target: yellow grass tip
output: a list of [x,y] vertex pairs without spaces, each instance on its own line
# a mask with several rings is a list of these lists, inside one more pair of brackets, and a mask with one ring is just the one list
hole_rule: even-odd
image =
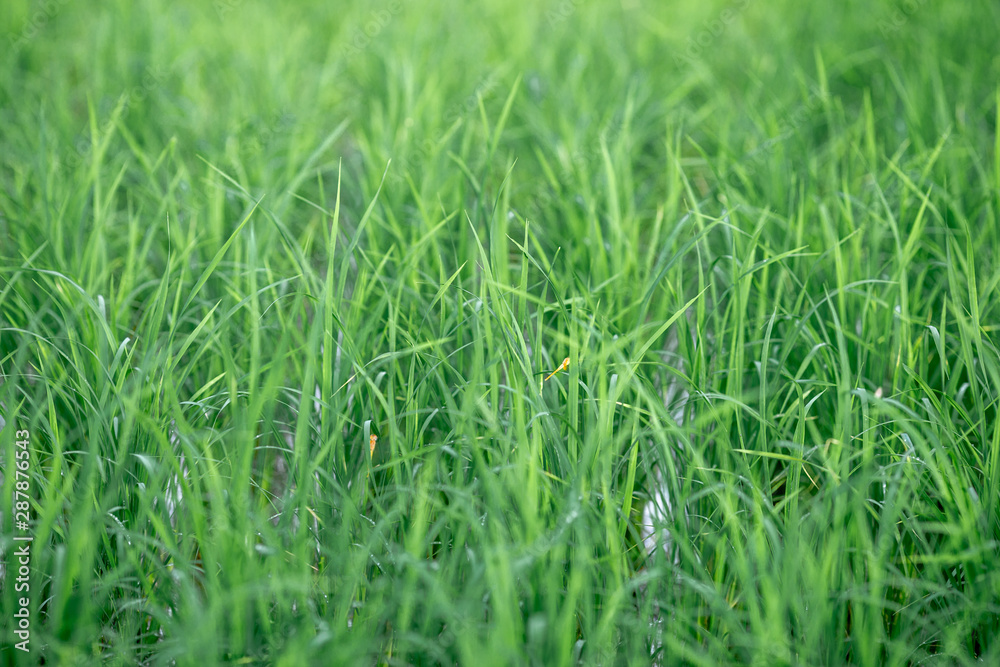
[[561,371],[567,370],[570,364],[570,358],[568,357],[563,360],[563,361],[550,375],[546,377],[544,381],[548,380],[556,374]]

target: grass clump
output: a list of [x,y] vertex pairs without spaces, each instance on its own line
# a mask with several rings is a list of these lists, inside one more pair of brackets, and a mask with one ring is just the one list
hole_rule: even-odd
[[[795,3],[550,3],[271,5],[247,2],[4,4],[0,18],[9,53],[0,67],[0,324],[3,616],[11,619],[18,603],[11,578],[17,429],[31,431],[31,653],[16,652],[13,626],[3,629],[3,664],[203,665],[208,664],[1000,664],[1000,494],[998,197],[1000,182],[995,6],[986,3],[818,6]],[[664,492],[672,501],[652,529],[669,532],[669,550],[646,551],[642,518]]]

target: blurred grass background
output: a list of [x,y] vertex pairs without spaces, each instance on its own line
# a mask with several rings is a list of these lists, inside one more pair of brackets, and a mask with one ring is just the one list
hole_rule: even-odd
[[[476,3],[10,2],[0,8],[0,395],[4,577],[0,615],[16,609],[9,571],[15,428],[32,431],[32,654],[14,652],[12,626],[3,629],[3,664],[699,664],[1000,664],[1000,449],[997,269],[999,6],[984,2],[505,2]],[[671,553],[646,554],[640,517],[652,494],[669,489]],[[569,369],[541,383],[568,356]]]

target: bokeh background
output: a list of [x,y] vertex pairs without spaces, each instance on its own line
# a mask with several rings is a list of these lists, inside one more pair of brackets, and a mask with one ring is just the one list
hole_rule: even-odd
[[[763,664],[997,664],[1000,660],[1000,452],[998,325],[1000,4],[976,1],[714,2],[346,2],[5,0],[0,7],[0,388],[1,549],[10,554],[15,426],[33,432],[32,654],[14,652],[10,625],[1,630],[3,664]],[[651,531],[669,530],[668,548],[650,554],[642,543]],[[6,572],[0,612],[9,619],[16,604]],[[668,492],[670,511],[643,512]],[[541,383],[567,357],[570,368]]]

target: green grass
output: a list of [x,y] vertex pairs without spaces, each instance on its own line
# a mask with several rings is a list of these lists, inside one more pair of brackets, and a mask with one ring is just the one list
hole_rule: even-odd
[[[504,2],[460,3],[44,2],[9,1],[0,10],[0,429],[1,664],[91,665],[334,664],[648,664],[654,650],[663,665],[1000,665],[1000,153],[995,2],[807,3]],[[13,515],[17,429],[30,431],[31,654],[14,650]],[[672,554],[648,557],[640,520],[660,471],[672,499]],[[542,382],[568,356],[569,368]]]

